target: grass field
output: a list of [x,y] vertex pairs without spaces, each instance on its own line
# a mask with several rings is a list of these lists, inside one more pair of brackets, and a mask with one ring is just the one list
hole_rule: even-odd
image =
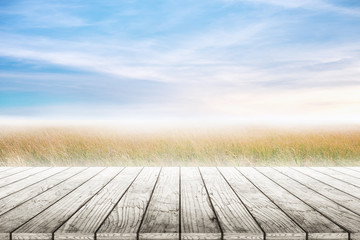
[[199,130],[191,129],[144,131],[134,131],[99,127],[94,129],[88,128],[62,127],[4,128],[0,129],[0,166],[74,166],[78,165],[95,166],[132,166],[137,165],[150,166],[160,165],[165,166],[212,166],[216,165],[267,166],[278,165],[291,166],[360,166],[360,127],[334,128],[299,128],[295,129],[287,128],[253,128],[203,129]]

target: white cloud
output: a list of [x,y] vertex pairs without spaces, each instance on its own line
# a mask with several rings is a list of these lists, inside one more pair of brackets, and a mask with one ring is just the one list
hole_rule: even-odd
[[[124,78],[130,78],[155,81],[171,82],[182,81],[197,80],[206,78],[211,81],[206,72],[210,65],[220,65],[214,69],[229,69],[226,57],[217,58],[208,54],[209,48],[221,50],[235,45],[244,44],[248,44],[251,38],[260,32],[264,29],[264,23],[259,25],[241,29],[217,30],[212,30],[208,33],[175,41],[171,49],[159,49],[164,42],[155,43],[150,41],[124,41],[114,42],[107,44],[106,39],[102,45],[95,42],[69,41],[50,39],[42,37],[38,38],[5,33],[1,33],[2,37],[0,51],[0,55],[15,58],[41,62],[49,64],[53,64],[113,75]],[[211,70],[208,74],[220,75]],[[202,72],[203,76],[196,72]]]
[[246,2],[250,4],[259,4],[279,6],[279,7],[297,9],[295,8],[300,8],[310,10],[317,10],[334,12],[342,14],[347,14],[355,16],[360,16],[360,12],[359,9],[356,9],[332,4],[330,1],[324,0],[272,0],[224,0],[222,1],[231,2]]
[[[169,35],[158,38],[121,38],[116,35],[99,36],[91,39],[76,36],[65,39],[0,32],[0,56],[16,59],[41,65],[57,65],[88,72],[85,76],[50,74],[27,76],[17,73],[6,72],[0,75],[12,81],[32,81],[46,85],[46,81],[52,81],[52,84],[63,84],[81,88],[81,83],[88,81],[107,95],[115,88],[116,82],[122,79],[132,79],[166,83],[177,89],[172,95],[167,97],[162,105],[153,105],[145,103],[141,105],[130,105],[135,111],[109,106],[109,112],[117,111],[124,115],[135,115],[140,112],[149,112],[149,115],[168,115],[193,116],[198,113],[213,115],[220,114],[232,116],[271,116],[275,114],[295,115],[299,114],[315,116],[316,114],[333,116],[342,114],[346,116],[353,114],[360,115],[359,81],[360,69],[360,45],[357,41],[340,43],[291,44],[283,46],[271,37],[274,29],[284,27],[282,19],[239,21],[232,17],[229,25],[215,24],[192,35]],[[44,8],[36,6],[27,13],[22,11],[12,14],[20,14],[46,26],[58,26],[69,27],[88,24],[85,20],[72,18],[68,13],[60,11],[53,15],[57,19],[47,19],[48,15],[42,16]],[[306,1],[255,0],[262,4],[271,4],[287,8],[300,8],[350,11],[319,0]],[[86,112],[91,106],[78,106],[74,108],[66,106],[58,107],[31,109],[36,112],[61,113],[70,115],[82,108]],[[103,87],[101,76],[110,76],[111,82],[110,86]],[[102,115],[104,106],[97,106],[90,113],[94,115]],[[97,77],[89,77],[92,71]],[[58,17],[70,22],[61,22]],[[14,109],[14,111],[26,111],[23,109]]]
[[13,1],[7,5],[9,6],[4,7],[0,10],[0,14],[7,16],[15,16],[21,20],[20,28],[43,28],[66,27],[76,27],[90,25],[85,19],[75,15],[76,14],[71,14],[71,10],[78,8],[78,6],[71,5],[63,3],[57,3],[49,1],[42,1],[40,0],[35,3],[28,1]]

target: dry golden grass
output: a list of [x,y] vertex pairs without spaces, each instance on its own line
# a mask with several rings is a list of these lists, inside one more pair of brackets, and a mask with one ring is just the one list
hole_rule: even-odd
[[5,166],[66,166],[84,165],[89,166],[129,166],[140,165],[144,166],[165,165],[187,166],[192,165],[201,166],[226,165],[257,166],[269,166],[273,165],[284,166],[316,166],[320,165],[333,166],[360,166],[360,127],[355,127],[344,129],[306,129],[244,128],[208,130],[203,129],[197,131],[193,129],[153,131],[125,131],[120,129],[90,128],[53,127],[49,128],[0,128],[0,165]]

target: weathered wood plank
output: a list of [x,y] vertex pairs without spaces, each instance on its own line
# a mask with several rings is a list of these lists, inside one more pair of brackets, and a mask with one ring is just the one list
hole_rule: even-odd
[[0,179],[1,179],[3,174],[5,174],[5,172],[13,168],[11,167],[0,167]]
[[28,178],[38,173],[45,171],[46,170],[50,168],[46,167],[34,167],[17,173],[2,179],[1,178],[0,184],[0,188],[2,188],[10,184],[12,184],[24,179]]
[[281,173],[273,169],[269,168],[258,168],[261,172],[271,179],[302,200],[321,213],[329,218],[337,224],[343,228],[350,232],[351,239],[360,239],[360,215],[356,214],[328,199],[307,187],[301,184]]
[[302,227],[308,234],[308,239],[316,240],[325,239],[348,239],[348,233],[344,231],[344,230],[314,209],[303,202],[283,188],[269,179],[253,168],[244,167],[242,168],[237,168],[241,173],[249,179],[253,184],[290,217]]
[[221,228],[223,232],[223,239],[263,239],[264,233],[255,220],[227,183],[220,173],[216,168],[211,168],[201,167],[200,171],[214,208]]
[[116,204],[120,199],[140,172],[142,168],[132,167],[130,168],[126,168],[118,175],[113,179],[99,192],[68,220],[54,233],[54,239],[71,239],[75,240],[81,237],[81,239],[89,239],[91,240],[95,238],[95,234],[97,230]]
[[288,168],[282,168],[278,167],[274,169],[295,180],[309,188],[326,197],[330,199],[340,205],[345,207],[350,210],[355,212],[360,213],[360,200],[356,198],[351,195],[341,191],[335,188],[314,179],[310,177],[292,169]]
[[1,179],[3,179],[7,177],[15,174],[21,172],[31,169],[30,167],[13,167],[15,168],[11,168],[1,173],[0,178]]
[[221,231],[215,214],[213,210],[207,193],[205,188],[198,168],[192,167],[183,167],[181,171],[181,239],[221,239]]
[[38,173],[34,175],[29,178],[22,179],[18,181],[15,183],[2,187],[0,193],[0,199],[1,199],[10,195],[25,188],[30,186],[47,178],[66,169],[65,167],[63,168],[60,167],[56,168],[50,168],[44,171]]
[[341,180],[331,177],[325,174],[321,173],[309,168],[300,167],[296,167],[295,170],[300,172],[312,178],[343,191],[358,198],[360,198],[360,187],[357,187]]
[[[0,200],[0,215],[10,210],[20,204],[25,202],[30,199],[44,192],[69,178],[74,175],[79,173],[87,168],[67,168],[69,169],[63,168],[52,168],[51,171],[42,172],[49,174],[55,174],[48,178],[34,184],[12,194]],[[18,186],[19,182],[18,183],[10,185],[9,186],[13,185]],[[36,179],[34,175],[30,180]],[[59,171],[56,173],[55,169]],[[45,176],[40,173],[39,175]],[[28,181],[28,179],[24,179]]]
[[360,187],[360,179],[334,170],[334,169],[323,167],[312,167],[311,169],[315,170],[316,171],[327,175],[340,180],[346,182],[355,186]]
[[10,240],[10,233],[12,232],[35,216],[68,194],[73,191],[78,187],[85,183],[105,168],[89,168],[80,174],[82,175],[76,175],[56,186],[50,189],[22,204],[0,216],[0,239],[5,240],[7,239]]
[[345,168],[355,171],[353,172],[358,172],[359,174],[360,170],[360,167],[347,167]]
[[12,233],[12,239],[31,239],[52,240],[54,232],[66,221],[74,214],[107,184],[123,169],[121,168],[107,168],[76,189],[30,220]]
[[179,239],[179,172],[179,168],[171,167],[166,167],[162,169],[159,177],[158,182],[155,188],[142,222],[139,233],[139,239]]
[[291,219],[279,208],[272,202],[245,177],[238,171],[235,168],[225,167],[218,168],[222,174],[250,212],[265,232],[266,239],[302,239],[306,240],[306,233]]
[[308,239],[348,239],[360,239],[360,187],[354,186],[358,181],[357,170],[338,168],[322,168],[315,170],[307,168],[237,168],[200,168],[165,168],[167,172],[159,174],[161,168],[144,168],[135,179],[136,168],[127,168],[121,173],[100,168],[79,169],[51,168],[37,172],[31,172],[34,168],[27,168],[17,172],[11,168],[2,172],[0,167],[0,173],[13,172],[3,178],[8,182],[0,188],[0,239],[10,239],[10,232],[13,240],[68,239],[100,240],[131,239],[222,239],[263,239],[305,239],[304,231],[308,232]]
[[[354,170],[342,167],[330,167],[328,168],[339,172],[340,172],[344,174],[349,175],[356,178],[360,179],[360,172],[354,171]],[[358,181],[360,181],[359,179]]]
[[153,167],[144,168],[125,194],[117,204],[106,219],[101,227],[97,232],[96,236],[98,240],[109,240],[132,239],[137,239],[137,232],[140,226],[141,221],[144,215],[146,207],[147,206],[158,177],[161,168]]

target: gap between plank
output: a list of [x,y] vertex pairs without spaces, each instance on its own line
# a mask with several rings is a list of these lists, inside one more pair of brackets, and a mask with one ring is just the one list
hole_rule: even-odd
[[[66,170],[70,168],[68,167],[61,171],[53,174],[45,178],[31,184],[23,188],[18,190],[11,193],[6,196],[0,198],[0,200],[4,198],[9,197],[9,196],[18,192],[34,185],[49,178],[61,173]],[[50,168],[48,169],[46,170],[48,170],[52,169]]]
[[348,240],[350,240],[350,233],[351,233],[348,229],[336,222],[332,220],[332,219],[325,215],[320,211],[319,211],[312,206],[301,199],[295,195],[293,194],[285,188],[270,178],[266,175],[262,173],[262,172],[255,168],[254,169],[267,178],[279,186],[293,196],[302,202],[307,205],[315,211],[317,212],[324,217],[335,224],[341,228],[346,232],[348,233]]
[[270,201],[277,207],[288,217],[298,226],[305,232],[306,236],[306,240],[308,240],[308,232],[293,219],[293,218],[289,216],[287,212],[286,212],[279,206],[268,196],[255,184],[241,172],[238,170],[240,169],[234,168],[244,177],[257,189]]
[[219,220],[218,221],[218,216],[216,211],[214,207],[208,190],[203,177],[202,172],[201,172],[199,167],[197,167],[203,183],[205,189],[210,203],[210,205],[213,211],[217,222],[221,233],[221,238],[222,240],[224,239],[224,235],[222,227]]
[[[44,211],[46,210],[59,201],[77,189],[81,186],[86,183],[93,178],[105,170],[107,168],[104,168],[104,169],[100,171],[90,178],[89,179],[82,183],[77,187],[70,191],[66,194],[50,205],[45,208],[41,211],[23,223],[21,224],[10,232],[10,240],[12,240],[12,236],[13,232],[20,228],[21,226],[25,225],[25,224],[33,219]],[[52,240],[54,240],[54,234],[52,234]]]
[[350,177],[352,177],[360,179],[360,177],[354,176],[344,172],[338,171],[337,169],[329,167],[325,167],[327,168],[338,173],[346,175]]
[[[132,185],[137,178],[143,170],[144,168],[143,166],[141,169],[135,177],[131,182],[124,192],[118,200],[114,205],[109,212],[105,217],[103,221],[99,224],[99,227],[95,230],[94,235],[94,240],[97,240],[97,233],[102,226],[106,220],[110,215],[115,208],[121,200],[125,194],[126,194],[128,190]],[[117,176],[116,174],[115,178]]]
[[[1,188],[12,184],[25,179],[32,176],[43,172],[51,169],[52,168],[54,167],[50,167],[48,168],[35,173],[29,175],[19,179],[13,182],[11,182],[7,184],[0,187]],[[29,168],[28,170],[30,170]],[[21,173],[20,171],[19,173]],[[10,176],[12,176],[11,174]]]
[[245,208],[246,210],[250,215],[256,223],[263,233],[263,239],[266,240],[266,234],[262,227],[258,222],[256,219],[249,210],[247,206],[244,203],[240,197],[230,184],[218,168],[217,166],[216,168],[217,170],[223,178],[227,184],[231,189],[233,193],[234,193]]
[[[298,172],[306,176],[322,183],[340,191],[344,193],[360,200],[360,198],[352,195],[352,194],[345,192],[341,189],[331,185],[327,183],[317,179],[307,174],[300,171],[295,168],[291,167],[292,170],[293,168],[293,170]],[[358,186],[357,189],[358,187],[360,191],[360,189]]]
[[151,200],[155,189],[157,185],[159,179],[162,171],[162,167],[161,167],[158,175],[156,181],[152,190],[148,201],[144,212],[142,218],[140,222],[139,227],[136,234],[136,239],[139,240],[139,236],[140,230],[142,226],[144,219],[145,216],[149,206]]
[[360,170],[357,170],[351,167],[345,167],[345,168],[353,171],[357,173],[360,173]]
[[283,175],[286,176],[294,181],[315,192],[325,198],[338,205],[359,216],[360,216],[360,214],[348,208],[326,196],[317,191],[306,185],[300,182],[286,174],[281,172],[278,170],[272,167],[271,168]]
[[351,185],[356,187],[360,187],[351,183],[338,178],[330,175],[326,173],[321,172],[317,170],[315,169],[317,168],[310,168],[313,170],[321,174],[323,174],[327,176],[338,180]]
[[[89,168],[84,168],[86,169],[82,170],[79,172],[63,180],[51,187],[46,190],[45,191],[40,193],[25,201],[13,207],[5,212],[1,214],[0,215],[0,216],[22,205],[36,197],[46,192],[60,184],[69,179],[79,174]],[[55,201],[53,204],[56,203]],[[10,193],[9,197],[11,195]]]
[[78,207],[78,209],[73,212],[66,220],[56,228],[54,230],[52,233],[52,240],[55,240],[55,236],[54,236],[56,231],[64,224],[74,215],[87,203],[103,189],[104,189],[107,184],[108,184],[123,171],[126,167],[125,167],[123,168],[122,168],[120,172],[119,172],[113,177],[108,181],[97,191],[91,197]]
[[[14,175],[20,173],[30,170],[30,166],[28,169],[24,169],[18,172],[13,173],[7,176],[1,177],[0,179],[6,178]],[[15,168],[10,168],[13,169]],[[11,169],[6,169],[9,170]]]

